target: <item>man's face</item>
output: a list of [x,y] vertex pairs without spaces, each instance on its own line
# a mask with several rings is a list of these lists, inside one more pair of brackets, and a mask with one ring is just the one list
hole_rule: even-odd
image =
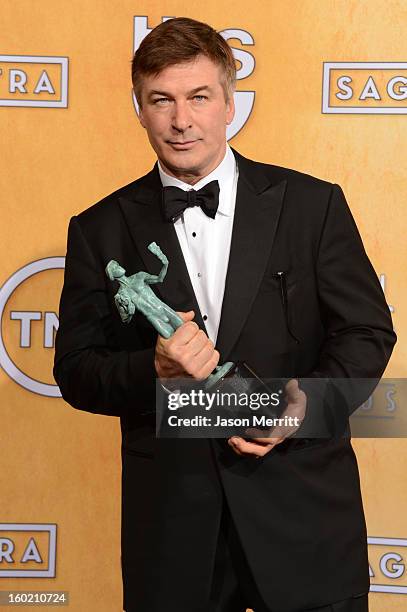
[[142,126],[146,129],[150,143],[167,173],[189,183],[193,184],[211,172],[224,158],[226,143],[226,126],[232,122],[235,110],[233,96],[226,102],[220,79],[220,68],[205,56],[200,55],[192,61],[169,66],[156,76],[143,76],[141,93],[142,105],[139,116]]

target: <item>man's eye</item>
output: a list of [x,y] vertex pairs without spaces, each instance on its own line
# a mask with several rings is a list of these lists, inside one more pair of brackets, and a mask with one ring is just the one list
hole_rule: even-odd
[[201,95],[196,95],[195,94],[194,99],[198,99],[200,101],[207,99],[207,96]]
[[168,98],[157,98],[159,99],[154,99],[153,102],[155,104],[164,103],[168,101]]

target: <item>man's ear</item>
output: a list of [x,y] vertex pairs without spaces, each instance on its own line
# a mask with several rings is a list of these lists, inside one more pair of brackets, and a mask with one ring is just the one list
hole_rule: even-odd
[[146,127],[144,119],[142,107],[139,104],[138,107],[139,109],[138,116],[141,126],[145,129],[146,129]]
[[146,127],[144,119],[142,107],[141,103],[136,94],[135,90],[133,88],[133,93],[136,99],[137,103],[138,116],[140,123],[145,130],[146,128]]
[[233,120],[235,113],[235,107],[234,98],[233,91],[226,103],[226,121],[227,125],[231,124]]
[[139,119],[140,123],[143,128],[146,129],[146,126],[143,120],[141,115],[141,111],[140,110]]

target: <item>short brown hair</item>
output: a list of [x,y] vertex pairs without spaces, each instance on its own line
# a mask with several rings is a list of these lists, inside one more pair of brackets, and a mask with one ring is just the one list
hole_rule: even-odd
[[143,75],[157,75],[167,67],[179,63],[191,61],[201,54],[207,57],[220,66],[222,74],[222,84],[226,102],[233,95],[236,79],[236,67],[234,57],[231,48],[221,35],[208,24],[186,17],[169,19],[155,27],[142,41],[132,60],[132,77],[133,87],[139,107],[141,104],[142,79]]

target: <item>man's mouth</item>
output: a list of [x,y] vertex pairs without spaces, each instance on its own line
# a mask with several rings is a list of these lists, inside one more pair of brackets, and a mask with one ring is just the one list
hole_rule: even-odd
[[178,150],[189,149],[193,147],[198,141],[199,140],[192,140],[188,141],[185,141],[181,142],[177,141],[168,141],[169,144],[174,148]]

